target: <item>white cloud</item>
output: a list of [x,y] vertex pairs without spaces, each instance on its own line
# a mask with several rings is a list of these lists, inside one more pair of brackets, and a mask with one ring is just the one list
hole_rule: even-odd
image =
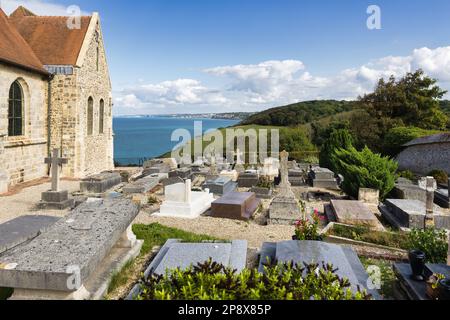
[[[5,11],[8,15],[18,8],[18,6],[23,6],[38,15],[55,16],[65,16],[73,14],[68,10],[68,6],[62,5],[49,0],[0,0],[0,8]],[[81,11],[81,15],[90,15],[87,12]]]
[[[142,114],[147,112],[168,113],[247,111],[254,111],[301,101],[317,99],[341,99],[348,100],[355,99],[359,96],[372,91],[380,78],[388,78],[392,75],[400,77],[411,71],[421,68],[430,76],[439,80],[441,86],[445,89],[450,89],[450,47],[442,47],[437,49],[422,48],[414,50],[409,56],[390,56],[374,60],[357,68],[352,68],[343,70],[337,74],[324,77],[313,76],[310,71],[306,71],[306,67],[303,62],[298,60],[268,61],[257,64],[220,66],[203,70],[208,76],[224,78],[227,84],[220,88],[213,89],[193,79],[183,79],[162,82],[158,84],[139,84],[133,87],[118,92],[116,103],[122,113],[139,108]],[[127,105],[132,108],[127,110]]]

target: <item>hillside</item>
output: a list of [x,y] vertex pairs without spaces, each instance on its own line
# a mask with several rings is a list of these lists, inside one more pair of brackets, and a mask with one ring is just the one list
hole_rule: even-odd
[[357,108],[357,103],[353,101],[319,100],[321,101],[312,101],[302,102],[286,106],[273,108],[253,115],[241,122],[240,125],[261,125],[284,126],[296,126],[308,123],[313,122],[319,119],[336,115],[340,113],[352,111]]

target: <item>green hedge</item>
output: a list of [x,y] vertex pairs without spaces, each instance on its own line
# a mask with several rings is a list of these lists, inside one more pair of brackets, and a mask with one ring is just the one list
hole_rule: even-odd
[[384,141],[384,147],[385,153],[389,155],[394,156],[401,152],[403,148],[401,147],[405,144],[415,139],[440,133],[440,131],[434,130],[427,130],[415,127],[397,127],[390,130],[386,135]]

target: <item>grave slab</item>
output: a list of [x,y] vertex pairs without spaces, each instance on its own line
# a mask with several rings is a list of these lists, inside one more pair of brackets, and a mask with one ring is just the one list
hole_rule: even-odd
[[191,168],[187,167],[183,167],[185,168],[180,168],[169,172],[169,178],[179,177],[185,180],[185,179],[189,179],[191,176],[192,172]]
[[308,179],[309,179],[311,185],[315,188],[320,188],[334,190],[339,190],[339,185],[338,187],[337,179],[335,179],[335,173],[330,170],[326,168],[317,167],[313,167],[315,168],[312,168],[308,175]]
[[365,204],[359,201],[345,200],[331,200],[330,206],[331,212],[326,210],[328,216],[329,220],[340,223],[350,225],[365,226],[374,229],[378,230],[382,230],[383,228],[381,224],[377,218]]
[[146,193],[150,191],[156,187],[159,183],[160,182],[160,178],[158,174],[154,174],[152,175],[151,175],[135,181],[131,183],[124,186],[122,190],[124,194],[131,194]]
[[237,188],[237,183],[233,182],[232,179],[223,177],[217,177],[219,178],[215,178],[207,180],[203,186],[203,189],[209,189],[214,195],[218,195],[222,196],[235,191]]
[[223,218],[241,220],[249,220],[255,212],[260,204],[260,200],[257,199],[255,194],[250,192],[232,192],[227,194],[221,198],[213,202],[211,206],[211,216],[219,218]]
[[[6,287],[18,289],[14,291],[21,297],[28,296],[32,299],[37,298],[53,297],[74,299],[89,298],[93,291],[86,291],[87,285],[92,279],[98,269],[116,244],[124,244],[123,239],[129,236],[128,228],[138,214],[139,208],[129,200],[123,199],[107,199],[82,204],[65,217],[59,220],[44,232],[30,242],[7,252],[0,256],[0,287]],[[133,244],[133,248],[124,248],[125,255],[139,247],[143,243],[130,238],[129,245]],[[72,282],[75,275],[80,281]]]
[[[426,207],[425,203],[418,200],[392,199],[387,199],[379,208],[384,218],[388,221],[395,227],[403,229],[411,229],[416,228],[423,229],[425,225]],[[436,228],[450,230],[450,215],[442,212],[442,209],[438,206],[434,206],[434,219]]]
[[449,190],[440,188],[435,191],[435,196],[434,200],[436,204],[443,208],[450,208],[450,201]]
[[400,183],[402,184],[396,184],[392,192],[394,198],[403,199],[418,200],[424,202],[426,202],[426,190],[421,188],[417,185],[411,184],[406,184]]
[[241,188],[252,188],[252,187],[257,185],[259,181],[259,177],[257,173],[255,172],[254,172],[247,171],[240,174],[239,173],[238,182],[238,187]]
[[86,193],[101,194],[118,185],[123,182],[120,173],[116,172],[109,171],[98,174],[90,176],[82,180],[80,184],[81,192]]
[[59,218],[47,216],[22,216],[4,223],[0,225],[0,255],[7,251],[35,238],[59,220]]
[[294,263],[303,266],[305,262],[306,264],[315,263],[331,263],[337,270],[336,274],[343,278],[347,278],[350,281],[352,290],[356,291],[358,286],[367,290],[368,293],[372,295],[374,299],[380,299],[379,293],[375,290],[368,289],[369,277],[355,252],[351,247],[343,246],[316,241],[287,241],[276,243],[264,243],[260,260],[260,271],[263,271],[263,265],[267,260],[274,261],[281,263]]

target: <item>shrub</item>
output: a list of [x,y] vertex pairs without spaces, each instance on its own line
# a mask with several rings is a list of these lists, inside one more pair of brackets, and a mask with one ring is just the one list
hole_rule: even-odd
[[150,195],[148,198],[148,204],[150,205],[154,205],[159,203],[159,201],[157,197],[153,195]]
[[397,127],[388,131],[384,139],[383,148],[385,154],[392,156],[399,154],[402,150],[402,146],[407,143],[413,140],[418,138],[435,134],[441,132],[436,130],[427,130],[415,127]]
[[402,178],[404,178],[410,180],[414,180],[415,176],[414,173],[408,170],[404,171],[402,171],[398,173],[398,176]]
[[346,279],[342,279],[337,275],[333,266],[323,264],[321,268],[319,264],[306,265],[302,267],[298,265],[286,264],[275,264],[265,267],[265,273],[260,273],[255,269],[246,269],[239,274],[234,270],[225,267],[210,260],[204,263],[184,270],[178,269],[169,271],[163,276],[152,275],[142,283],[141,287],[143,291],[137,299],[142,300],[312,300],[368,300],[372,297],[364,291],[352,292],[350,282]]
[[282,128],[280,131],[280,149],[285,150],[290,153],[290,158],[297,161],[302,161],[304,157],[313,154],[317,152],[316,148],[311,142],[308,137],[307,133],[303,129],[299,128]]
[[374,153],[366,147],[361,152],[356,149],[352,147],[347,150],[343,149],[335,150],[332,156],[333,167],[336,169],[336,172],[343,175],[344,179],[342,186],[343,191],[357,199],[360,188],[369,188],[379,190],[381,199],[385,199],[388,193],[394,188],[398,166],[397,162],[388,158]]
[[429,263],[446,263],[447,258],[448,248],[447,235],[445,230],[438,230],[429,228],[424,230],[420,229],[415,229],[410,232],[408,237],[409,243],[409,250],[419,250],[425,253],[426,257],[426,261]]
[[352,147],[353,143],[353,138],[349,131],[345,129],[340,129],[338,130],[334,130],[331,134],[328,140],[327,139],[321,150],[319,158],[319,162],[321,167],[329,169],[333,171],[337,171],[331,159],[334,153],[338,149],[348,149]]
[[448,183],[448,175],[445,171],[441,170],[433,170],[427,175],[434,177],[439,184],[443,184],[447,185]]

